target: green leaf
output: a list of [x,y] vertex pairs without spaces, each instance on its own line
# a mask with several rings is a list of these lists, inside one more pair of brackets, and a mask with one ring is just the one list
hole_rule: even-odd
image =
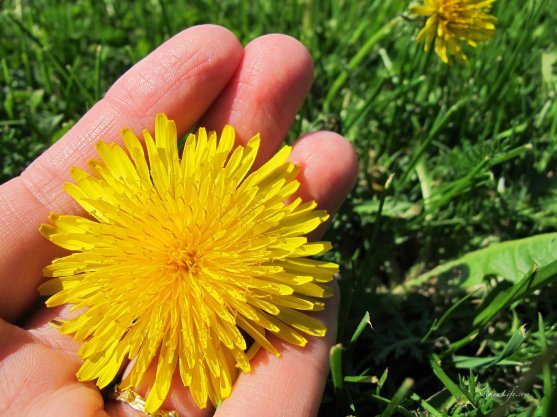
[[[543,379],[543,390],[544,396],[541,401],[543,412],[542,417],[548,417],[554,415],[557,407],[556,396],[556,391],[552,383],[552,372],[551,368],[548,364],[544,364],[542,373]],[[538,313],[538,332],[541,344],[540,344],[544,351],[548,352],[548,343],[545,332],[545,325],[541,313]]]
[[359,376],[345,376],[344,378],[344,382],[357,383],[375,384],[378,382],[378,378],[374,375],[361,375]]
[[459,258],[440,265],[426,273],[406,282],[404,286],[413,285],[419,285],[435,277],[454,269],[459,268],[462,274],[460,286],[465,288],[482,284],[483,278],[488,275],[496,275],[512,282],[517,282],[530,270],[533,265],[537,265],[541,268],[557,259],[557,233],[547,233],[526,238],[493,244],[485,248],[471,252]]
[[542,71],[542,79],[544,83],[550,88],[557,89],[557,50],[554,50],[542,53],[542,65],[541,63]]
[[528,293],[528,291],[533,285],[535,279],[539,271],[538,267],[536,265],[518,282],[514,284],[511,288],[500,291],[496,295],[477,315],[474,319],[473,325],[480,328],[486,325],[503,309],[507,307],[515,300]]
[[363,332],[365,328],[369,326],[372,330],[374,326],[372,326],[369,312],[366,312],[361,320],[354,333],[350,341],[351,346],[355,345],[358,340]]
[[342,358],[343,347],[340,343],[331,347],[330,354],[330,363],[332,380],[335,392],[338,394],[342,393],[344,389],[343,379]]
[[472,402],[471,398],[469,398],[468,393],[464,392],[444,371],[439,364],[440,360],[438,356],[433,353],[430,358],[430,363],[433,372],[437,377],[443,384],[456,400],[467,400],[475,407]]
[[522,299],[537,289],[547,284],[557,277],[557,260],[540,268],[536,265],[518,282],[515,283],[512,287],[501,292],[478,314],[474,320],[473,325],[477,327],[481,327],[485,325],[500,311],[515,302]]
[[435,417],[443,417],[443,414],[441,413],[434,407],[425,400],[415,393],[413,393],[410,398],[417,403],[432,416]]
[[387,379],[389,371],[389,367],[388,369],[387,367],[379,379],[376,390],[376,394],[379,395]]
[[395,412],[400,413],[404,415],[411,415],[407,410],[403,409],[400,405],[411,393],[412,388],[414,384],[413,380],[409,378],[406,378],[398,389],[390,402],[382,413],[380,417],[388,417],[392,416]]
[[456,302],[449,308],[445,312],[440,319],[435,319],[430,328],[426,334],[421,340],[422,343],[424,343],[428,340],[432,333],[438,330],[442,325],[452,314],[456,310],[476,294],[476,290],[466,295]]
[[[421,212],[421,208],[420,204],[403,201],[399,201],[392,198],[384,200],[384,204],[382,207],[381,215],[385,217],[396,219],[404,219],[408,220],[416,217]],[[355,212],[360,215],[375,215],[379,212],[380,202],[377,198],[373,200],[367,200],[355,206]]]
[[520,328],[514,331],[511,337],[502,350],[498,355],[486,357],[453,356],[453,362],[457,368],[485,368],[496,365],[521,365],[521,363],[516,361],[510,360],[508,358],[518,351],[526,338],[526,333],[523,325]]

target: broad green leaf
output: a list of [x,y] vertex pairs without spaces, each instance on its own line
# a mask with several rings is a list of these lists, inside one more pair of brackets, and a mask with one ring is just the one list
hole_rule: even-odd
[[462,274],[462,280],[460,284],[464,288],[482,284],[483,278],[488,275],[495,275],[512,282],[517,282],[530,270],[533,265],[537,265],[541,268],[557,259],[557,233],[548,233],[521,239],[492,244],[486,248],[471,252],[457,259],[440,265],[428,272],[406,282],[404,286],[413,285],[419,285],[435,277],[458,267]]

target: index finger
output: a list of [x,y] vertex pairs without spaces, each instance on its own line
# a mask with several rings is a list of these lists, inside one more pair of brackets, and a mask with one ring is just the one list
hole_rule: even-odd
[[94,144],[101,139],[109,141],[120,141],[120,131],[124,126],[138,132],[145,126],[151,126],[157,112],[164,112],[176,122],[180,136],[199,119],[232,77],[242,58],[242,47],[232,33],[219,26],[205,25],[188,29],[170,39],[122,76],[107,93],[67,134],[29,166],[23,174],[0,187],[0,317],[9,320],[17,318],[36,298],[36,288],[41,277],[41,268],[60,251],[38,234],[38,229],[51,211],[77,212],[79,208],[63,190],[63,181],[70,180],[69,169],[74,165],[83,166],[86,160],[94,154]]

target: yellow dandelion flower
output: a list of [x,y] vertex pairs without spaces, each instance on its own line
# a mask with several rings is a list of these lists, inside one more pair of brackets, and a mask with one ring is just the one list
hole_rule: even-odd
[[425,51],[428,52],[435,39],[435,51],[444,63],[449,63],[449,54],[454,54],[461,62],[466,62],[467,58],[462,49],[460,42],[466,43],[475,48],[478,42],[489,40],[495,33],[496,18],[488,14],[495,0],[424,0],[423,4],[410,6],[410,13],[416,16],[427,17],[426,24],[419,33],[417,39],[418,43],[425,40]]
[[287,161],[291,148],[286,146],[260,168],[250,173],[260,145],[259,135],[254,137],[244,146],[234,147],[235,133],[233,127],[225,126],[219,141],[215,132],[208,133],[202,128],[187,138],[181,158],[178,154],[176,125],[163,114],[156,116],[154,140],[147,130],[143,131],[147,156],[139,139],[128,128],[121,131],[127,152],[119,145],[100,142],[96,146],[100,159],[87,162],[90,173],[75,167],[70,171],[75,183],[65,183],[65,190],[89,213],[90,217],[50,214],[51,224],[42,225],[40,231],[50,241],[74,253],[56,259],[44,269],[44,275],[51,278],[39,287],[40,294],[52,296],[45,303],[50,307],[69,303],[81,314],[60,324],[60,331],[83,343],[78,353],[84,362],[77,374],[79,380],[95,380],[101,388],[112,382],[125,359],[134,360],[131,371],[120,384],[121,389],[137,387],[150,364],[156,365],[156,376],[144,406],[147,412],[158,410],[168,393],[173,375],[177,371],[199,407],[205,407],[208,400],[216,405],[229,396],[239,371],[250,372],[250,360],[260,347],[280,356],[267,335],[272,334],[296,346],[304,346],[307,342],[305,335],[323,336],[326,330],[323,324],[305,313],[324,309],[322,298],[333,294],[326,284],[338,269],[337,264],[305,258],[326,252],[332,246],[327,242],[308,243],[305,235],[327,220],[329,214],[316,208],[316,203],[291,198],[299,186],[296,166]]

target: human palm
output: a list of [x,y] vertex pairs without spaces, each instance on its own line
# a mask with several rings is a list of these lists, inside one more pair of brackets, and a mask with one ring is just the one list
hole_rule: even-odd
[[[122,76],[99,102],[59,141],[34,162],[22,175],[2,185],[0,191],[0,416],[144,416],[123,402],[106,399],[93,382],[78,382],[75,375],[82,362],[76,353],[80,346],[71,336],[60,334],[50,322],[71,317],[68,307],[50,309],[33,307],[37,302],[37,287],[43,279],[41,269],[55,257],[65,253],[40,236],[38,229],[50,212],[80,213],[80,209],[63,190],[62,183],[71,180],[68,173],[71,166],[84,166],[87,159],[95,155],[94,145],[99,139],[120,141],[119,129],[128,127],[137,132],[146,126],[151,126],[156,113],[163,112],[176,121],[180,135],[196,124],[219,132],[225,124],[234,125],[239,143],[243,143],[259,131],[263,140],[256,164],[260,164],[270,157],[280,145],[311,84],[312,78],[311,58],[301,44],[285,35],[267,35],[254,40],[244,49],[230,32],[221,27],[208,25],[191,28],[173,37]],[[319,316],[330,330],[325,338],[312,338],[304,350],[290,346],[277,339],[272,340],[282,353],[281,359],[261,350],[253,360],[251,373],[240,375],[230,397],[217,409],[198,409],[177,375],[162,409],[176,410],[183,416],[225,415],[229,416],[268,415],[307,416],[317,412],[328,368],[328,351],[335,338],[338,299],[332,298]],[[299,196],[317,201],[320,207],[332,212],[336,210],[354,183],[357,163],[351,146],[339,136],[330,132],[314,132],[299,139],[294,146],[291,160],[301,167]],[[151,368],[136,391],[145,396],[156,371]],[[126,373],[126,364],[119,373]],[[312,238],[322,233],[320,228]]]

